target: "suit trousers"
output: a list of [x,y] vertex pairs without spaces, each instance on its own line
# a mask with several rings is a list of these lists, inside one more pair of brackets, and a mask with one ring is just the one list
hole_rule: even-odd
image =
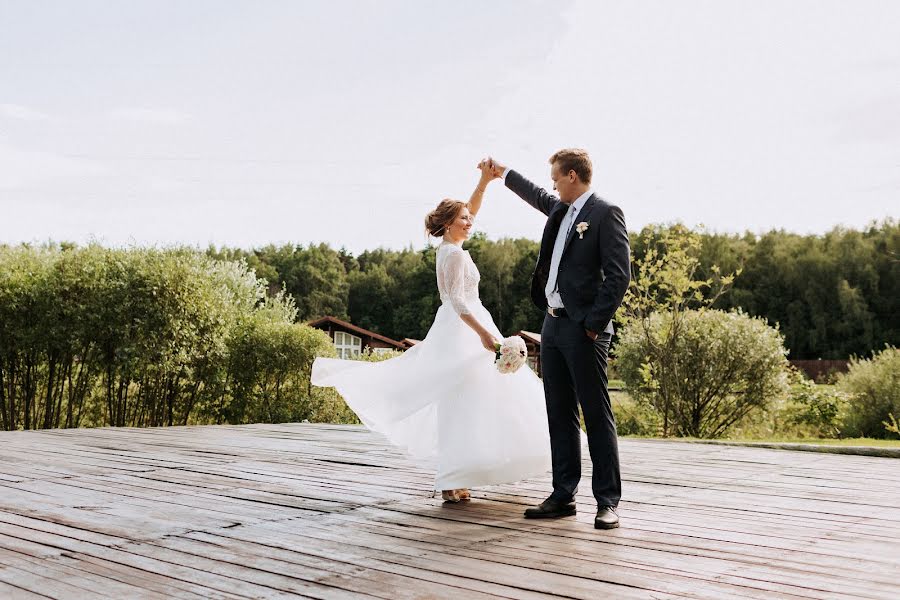
[[607,332],[600,333],[595,340],[591,340],[582,325],[566,317],[555,317],[546,315],[542,329],[541,348],[541,367],[547,410],[552,455],[553,487],[552,499],[559,502],[570,502],[574,500],[581,476],[581,430],[579,416],[579,403],[583,414],[592,464],[592,492],[599,506],[617,506],[621,496],[621,485],[616,426],[608,389],[607,360],[612,334]]

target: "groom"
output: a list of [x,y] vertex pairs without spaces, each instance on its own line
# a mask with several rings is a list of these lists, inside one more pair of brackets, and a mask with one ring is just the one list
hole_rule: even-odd
[[531,293],[534,303],[546,313],[541,334],[541,361],[551,443],[553,478],[553,493],[539,505],[525,511],[525,518],[552,518],[576,514],[575,496],[581,475],[581,452],[579,404],[583,413],[593,468],[592,488],[598,507],[594,523],[599,530],[619,527],[617,508],[621,495],[621,486],[616,427],[608,390],[607,359],[613,331],[612,318],[623,299],[630,280],[630,255],[629,240],[622,211],[591,192],[592,165],[586,150],[564,148],[550,157],[551,177],[557,197],[538,187],[516,171],[508,169],[491,158],[485,159],[495,178],[502,178],[506,186],[532,206],[548,216],[544,229],[537,264],[532,276]]

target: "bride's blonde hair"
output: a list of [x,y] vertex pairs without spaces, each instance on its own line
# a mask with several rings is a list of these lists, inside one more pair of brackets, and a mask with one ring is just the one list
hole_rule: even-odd
[[462,201],[450,199],[443,199],[436,208],[427,214],[425,220],[425,229],[431,236],[440,237],[444,235],[447,229],[460,214],[467,203]]

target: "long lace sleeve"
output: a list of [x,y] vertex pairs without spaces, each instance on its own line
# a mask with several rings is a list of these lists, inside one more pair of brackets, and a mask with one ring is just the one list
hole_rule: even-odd
[[458,315],[471,314],[471,311],[468,306],[465,299],[465,274],[466,268],[465,255],[460,251],[454,251],[449,254],[444,262],[443,273],[447,293],[452,306]]

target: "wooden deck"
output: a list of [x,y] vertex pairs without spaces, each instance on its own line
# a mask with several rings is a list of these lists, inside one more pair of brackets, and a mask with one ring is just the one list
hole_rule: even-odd
[[588,485],[583,485],[577,517],[553,521],[526,521],[520,517],[525,506],[539,502],[549,490],[549,476],[520,484],[476,490],[473,502],[447,506],[431,496],[432,475],[427,466],[414,465],[376,436],[359,427],[291,424],[192,428],[70,430],[0,433],[0,598],[379,598],[704,598],[900,598],[900,463],[897,459],[823,454],[673,442],[622,440],[625,498],[621,505],[622,529],[602,532],[591,528],[594,508]]

